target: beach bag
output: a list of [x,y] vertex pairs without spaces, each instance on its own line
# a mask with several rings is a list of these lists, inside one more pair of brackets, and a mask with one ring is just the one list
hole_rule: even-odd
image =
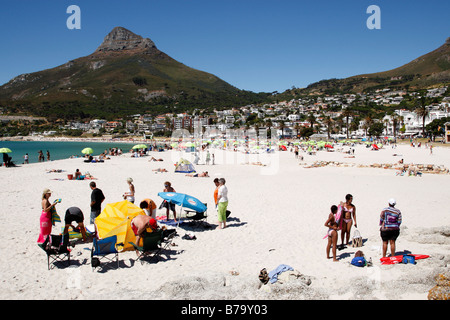
[[359,267],[364,267],[367,263],[364,257],[354,257],[351,262],[352,265]]
[[367,263],[367,262],[364,257],[364,255],[362,251],[358,250],[355,254],[355,257],[352,259],[351,264],[358,267],[364,267]]
[[412,255],[403,255],[402,262],[404,264],[408,264],[408,263],[412,264],[416,264],[415,257]]
[[352,240],[352,247],[362,247],[362,238],[359,231],[357,230],[355,230],[354,233]]

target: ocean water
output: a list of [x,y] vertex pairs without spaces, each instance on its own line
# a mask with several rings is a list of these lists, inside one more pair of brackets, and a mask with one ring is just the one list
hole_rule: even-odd
[[[121,148],[124,152],[128,152],[136,143],[108,142],[70,142],[48,141],[0,141],[0,148],[6,147],[11,149],[12,153],[7,154],[12,157],[12,161],[16,164],[22,164],[24,160],[24,156],[27,152],[29,156],[29,163],[38,163],[38,151],[42,150],[46,162],[48,157],[46,155],[47,149],[50,153],[50,160],[57,160],[70,158],[72,156],[83,156],[81,151],[88,146],[94,150],[93,156],[98,155],[110,148]],[[1,156],[0,161],[4,160]]]

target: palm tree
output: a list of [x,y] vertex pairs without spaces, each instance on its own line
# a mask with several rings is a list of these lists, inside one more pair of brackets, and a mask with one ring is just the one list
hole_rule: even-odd
[[326,116],[324,120],[324,123],[327,128],[328,141],[329,139],[330,141],[331,134],[330,136],[331,131],[334,121],[330,116]]
[[311,127],[313,130],[314,132],[314,125],[316,122],[316,118],[312,112],[310,113],[309,113],[306,119],[309,123],[310,121]]
[[426,105],[425,99],[426,98],[422,96],[420,102],[420,103],[415,110],[415,112],[419,118],[422,118],[422,135],[425,136],[425,120],[429,113],[429,111]]
[[346,130],[347,140],[349,137],[349,119],[353,114],[352,110],[348,107],[347,108],[346,107],[342,113],[342,115],[346,120]]
[[336,124],[338,128],[338,132],[339,134],[341,133],[344,122],[343,121],[342,115],[338,116],[335,120]]
[[300,125],[297,123],[295,123],[294,128],[295,131],[296,129],[296,137],[300,136],[299,135]]
[[373,120],[369,115],[364,118],[364,122],[363,129],[365,130],[365,134],[367,137],[367,130],[370,128],[373,123]]
[[394,141],[396,141],[396,138],[397,128],[401,120],[401,117],[395,113],[394,113],[391,118],[392,120],[393,129]]

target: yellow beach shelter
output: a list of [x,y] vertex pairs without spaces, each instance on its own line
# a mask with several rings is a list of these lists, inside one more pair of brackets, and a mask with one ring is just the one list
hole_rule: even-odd
[[117,237],[117,244],[123,244],[123,247],[119,245],[118,250],[123,251],[133,250],[133,246],[129,242],[135,242],[136,239],[134,233],[131,228],[131,220],[138,215],[145,215],[145,212],[140,208],[134,204],[126,200],[123,201],[107,204],[100,215],[95,220],[98,236],[101,239],[116,235]]

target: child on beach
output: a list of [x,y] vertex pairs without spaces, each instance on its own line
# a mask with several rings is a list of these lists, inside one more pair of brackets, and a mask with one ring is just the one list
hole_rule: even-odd
[[325,226],[328,227],[328,241],[326,249],[327,259],[330,259],[330,249],[332,245],[333,262],[334,261],[338,261],[336,257],[337,239],[338,239],[337,232],[338,228],[338,224],[335,219],[335,216],[338,210],[338,206],[334,205],[332,206],[331,207],[331,212],[328,217],[327,221],[325,222]]

